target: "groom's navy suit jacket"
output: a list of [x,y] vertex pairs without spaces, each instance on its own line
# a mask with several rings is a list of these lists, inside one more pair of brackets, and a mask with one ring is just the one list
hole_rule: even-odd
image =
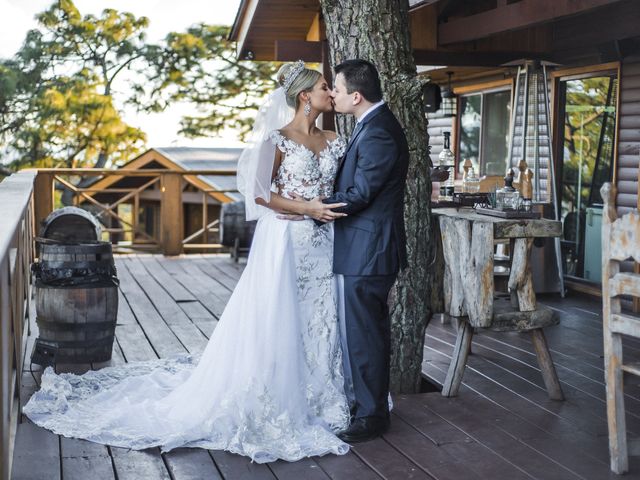
[[387,106],[383,104],[366,116],[355,130],[342,159],[336,178],[334,195],[323,202],[330,203],[344,202],[348,205],[335,210],[349,215],[334,222],[334,272],[338,274],[361,276],[395,274],[406,266],[407,261],[404,219],[404,193],[409,155],[406,137],[399,122]]

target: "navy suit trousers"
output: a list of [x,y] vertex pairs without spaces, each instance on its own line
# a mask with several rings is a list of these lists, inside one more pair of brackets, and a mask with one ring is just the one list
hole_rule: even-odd
[[388,294],[398,274],[373,276],[344,276],[344,292],[347,350],[351,367],[352,382],[355,399],[355,418],[374,417],[386,418],[388,414],[388,403],[390,356],[390,323],[388,303]]

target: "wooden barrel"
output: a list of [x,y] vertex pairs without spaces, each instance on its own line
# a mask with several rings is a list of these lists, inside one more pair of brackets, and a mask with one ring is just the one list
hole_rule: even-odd
[[246,222],[245,204],[243,200],[238,202],[228,203],[222,205],[220,217],[220,230],[221,244],[228,247],[249,248],[252,240],[256,225],[255,221]]
[[39,340],[56,352],[55,359],[57,363],[83,363],[107,361],[111,358],[118,308],[118,284],[110,243],[98,242],[90,244],[61,244],[40,242],[40,262],[35,265],[36,282],[35,295]]
[[101,240],[101,226],[97,219],[90,213],[80,208],[72,206],[68,206],[54,211],[43,221],[40,236],[46,238],[62,242],[72,243],[83,242],[93,242]]

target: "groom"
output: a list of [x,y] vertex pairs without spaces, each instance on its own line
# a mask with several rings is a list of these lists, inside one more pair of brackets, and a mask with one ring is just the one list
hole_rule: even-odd
[[[336,112],[355,115],[357,123],[338,170],[334,196],[322,200],[326,203],[347,203],[334,211],[348,214],[334,223],[334,271],[337,276],[340,288],[339,295],[345,357],[345,376],[353,421],[338,437],[349,443],[374,439],[389,428],[389,412],[388,403],[390,356],[390,323],[387,299],[399,271],[407,265],[403,204],[409,154],[406,138],[401,125],[382,99],[382,93],[378,73],[374,65],[364,60],[348,60],[335,67],[336,77],[332,94]],[[314,199],[318,212],[325,208],[318,199]]]

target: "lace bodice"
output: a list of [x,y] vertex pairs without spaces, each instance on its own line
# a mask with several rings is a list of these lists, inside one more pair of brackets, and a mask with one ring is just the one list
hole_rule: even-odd
[[281,195],[288,198],[292,198],[291,192],[310,200],[320,195],[327,197],[333,195],[334,182],[340,159],[344,153],[347,144],[342,137],[338,137],[328,142],[325,148],[317,155],[304,145],[297,143],[281,134],[277,129],[270,133],[269,137],[273,143],[284,155],[274,181],[275,186]]

